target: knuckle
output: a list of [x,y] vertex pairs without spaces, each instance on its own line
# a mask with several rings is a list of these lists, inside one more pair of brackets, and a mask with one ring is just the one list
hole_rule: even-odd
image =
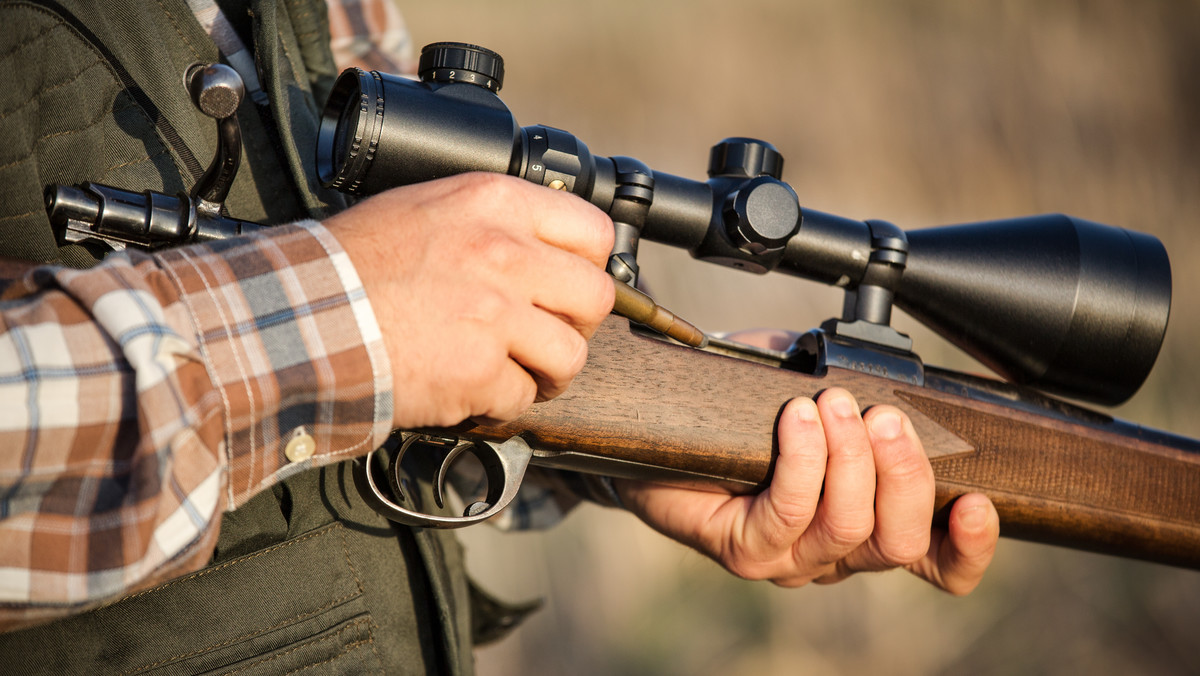
[[797,588],[807,585],[813,581],[812,576],[805,575],[803,576],[799,576],[775,579],[770,580],[773,584],[779,587],[788,589]]
[[851,568],[847,562],[843,559],[835,562],[820,574],[814,577],[813,582],[820,585],[829,585],[838,583],[843,581],[854,575],[856,571]]
[[878,542],[876,548],[878,554],[883,563],[892,567],[907,565],[917,562],[928,552],[929,542],[928,534],[926,532],[924,537],[918,534],[908,537],[883,539]]
[[581,306],[583,310],[583,318],[590,327],[598,326],[614,307],[615,291],[614,283],[609,275],[596,269],[587,276],[590,281],[586,282],[581,293]]
[[488,417],[499,422],[508,422],[521,416],[535,402],[537,394],[537,386],[531,377],[526,376],[515,378],[508,392],[496,400],[488,413]]
[[778,525],[780,533],[800,533],[807,529],[811,522],[814,515],[811,511],[786,499],[781,498],[773,491],[769,493],[770,501],[770,513],[774,515],[774,519]]
[[583,368],[587,360],[588,348],[587,342],[576,332],[572,330],[564,335],[563,341],[565,344],[560,353],[562,357],[546,363],[540,375],[538,386],[537,401],[545,401],[551,399],[565,391],[575,377]]
[[613,248],[615,240],[615,229],[609,216],[597,208],[589,206],[587,212],[592,216],[583,220],[590,232],[588,239],[591,243],[593,255],[602,261],[606,260]]
[[716,558],[721,565],[730,573],[742,579],[753,581],[759,581],[768,579],[772,577],[769,563],[749,549],[745,542],[731,538],[726,547],[722,548]]
[[971,593],[978,585],[980,580],[975,578],[969,579],[963,579],[956,578],[943,581],[943,586],[944,590],[954,596],[959,597],[964,597]]
[[760,536],[765,547],[771,551],[782,551],[791,547],[794,543],[795,539],[788,527],[778,522],[777,524],[769,525],[761,530]]
[[496,383],[502,377],[507,353],[500,348],[497,342],[486,339],[482,336],[472,336],[465,345],[464,358],[460,362],[461,366],[457,369],[458,376],[455,380],[460,388],[467,392],[486,392],[492,389],[489,385]]
[[898,485],[909,487],[914,491],[927,489],[932,492],[935,478],[930,462],[924,454],[914,453],[901,454],[886,458],[881,458],[879,463],[878,474],[888,480],[894,481]]
[[483,228],[473,233],[464,246],[468,249],[464,254],[467,260],[472,260],[474,265],[481,266],[482,269],[501,273],[507,273],[523,265],[525,261],[524,246],[518,239],[508,232],[499,228]]
[[[480,286],[470,295],[459,303],[457,313],[459,319],[470,324],[482,324],[486,327],[493,326],[498,319],[506,315],[510,310],[511,303],[504,293],[486,286]],[[477,350],[482,350],[498,341],[490,339],[494,332],[482,331],[473,336],[466,337]]]
[[854,549],[869,539],[874,529],[874,518],[872,514],[855,517],[844,517],[828,521],[824,528],[827,540],[832,547],[838,550],[847,551]]
[[760,581],[768,579],[770,576],[764,565],[757,561],[745,560],[738,557],[734,557],[730,560],[723,562],[726,569],[732,574],[739,578],[750,581]]
[[811,514],[806,512],[796,511],[787,507],[781,508],[777,505],[774,511],[778,522],[783,532],[801,532],[807,527],[811,520]]
[[510,197],[516,188],[512,179],[506,175],[490,172],[477,171],[465,173],[455,177],[459,189],[472,198],[488,200],[488,201],[499,200]]
[[563,362],[563,380],[570,381],[583,369],[587,361],[588,353],[588,343],[578,332],[570,331],[567,335],[566,340],[569,344],[567,348]]

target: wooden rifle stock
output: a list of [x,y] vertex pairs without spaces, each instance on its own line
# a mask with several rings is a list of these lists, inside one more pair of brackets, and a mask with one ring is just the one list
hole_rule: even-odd
[[772,472],[775,422],[785,402],[796,396],[813,396],[834,385],[850,390],[862,405],[892,404],[907,412],[917,429],[936,475],[936,509],[944,523],[950,502],[968,491],[987,494],[998,509],[1004,536],[1200,569],[1200,442],[1150,430],[1040,396],[1016,397],[1016,387],[929,369],[924,387],[834,367],[820,377],[671,344],[630,331],[628,320],[610,316],[590,342],[589,362],[564,395],[534,406],[523,417],[502,426],[458,429],[462,436],[499,441],[520,434],[535,450],[535,464],[655,481],[662,481],[747,493],[764,488]]

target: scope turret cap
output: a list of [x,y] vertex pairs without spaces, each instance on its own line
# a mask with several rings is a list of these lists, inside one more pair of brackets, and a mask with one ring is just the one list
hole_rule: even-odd
[[722,177],[731,177],[754,178],[760,176],[770,176],[776,179],[782,179],[783,157],[772,144],[757,139],[738,137],[731,137],[721,141],[711,148],[708,172],[709,178]]
[[498,53],[476,45],[456,42],[439,42],[423,46],[419,61],[418,72],[420,79],[425,82],[452,83],[468,83],[483,87],[493,92],[498,92],[502,88],[504,73],[503,59]]
[[791,237],[799,230],[801,211],[796,194],[787,184],[768,176],[759,176],[749,181],[728,199],[723,209],[722,214],[727,234],[733,244],[746,253],[760,255],[783,248]]

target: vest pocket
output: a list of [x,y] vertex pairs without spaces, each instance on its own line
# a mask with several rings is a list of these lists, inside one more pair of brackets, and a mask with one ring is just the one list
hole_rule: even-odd
[[310,673],[382,673],[374,648],[375,623],[364,600],[362,584],[349,556],[342,525],[334,523],[282,543],[210,567],[125,598],[107,607],[3,637],[0,647],[14,673],[177,674],[280,674],[306,670]]
[[369,673],[382,673],[382,668],[374,648],[373,624],[370,615],[363,614],[313,636],[279,646],[276,650],[202,673],[247,676],[274,676],[285,674],[355,675]]

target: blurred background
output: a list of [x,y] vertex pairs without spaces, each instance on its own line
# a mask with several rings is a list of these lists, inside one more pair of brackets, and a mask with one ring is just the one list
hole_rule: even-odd
[[[571,131],[601,155],[633,155],[658,170],[703,180],[710,145],[727,136],[752,136],[772,142],[787,159],[784,175],[806,206],[854,218],[884,218],[906,229],[1055,211],[1148,232],[1162,238],[1172,256],[1175,291],[1171,324],[1159,361],[1146,386],[1116,415],[1193,437],[1200,436],[1200,372],[1197,237],[1193,221],[1200,207],[1200,1],[963,2],[919,0],[817,2],[806,0],[610,0],[594,3],[530,0],[400,3],[417,45],[449,39],[485,45],[506,57],[504,98],[522,125],[541,123]],[[473,573],[494,593],[512,600],[544,597],[547,605],[510,638],[477,652],[480,673],[659,674],[1200,674],[1200,573],[1004,540],[990,574],[972,596],[956,600],[900,573],[859,576],[839,585],[788,590],[736,580],[702,557],[657,536],[626,514],[585,506],[548,534],[503,535],[481,527],[464,533]],[[805,330],[840,312],[840,292],[782,276],[756,277],[695,262],[686,255],[646,243],[640,261],[659,302],[710,331],[766,326]],[[895,325],[912,336],[925,362],[968,371],[982,368],[902,316]]]

